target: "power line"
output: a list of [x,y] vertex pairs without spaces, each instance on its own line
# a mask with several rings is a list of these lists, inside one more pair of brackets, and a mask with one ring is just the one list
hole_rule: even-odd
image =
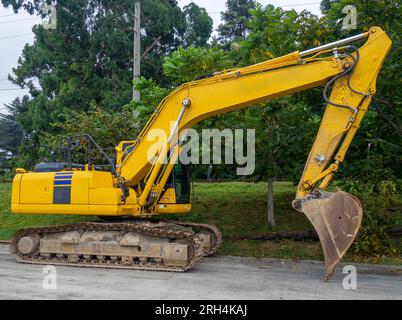
[[28,34],[23,34],[10,36],[4,37],[0,37],[0,40],[4,40],[16,38],[31,36],[33,36],[33,33],[26,33]]
[[[278,7],[283,7],[281,8],[290,7],[296,7],[301,6],[316,5],[321,3],[319,2],[312,2],[308,3],[299,3],[295,4],[279,5],[275,6]],[[211,14],[217,14],[225,12],[226,11],[209,11],[206,13]],[[275,4],[270,4],[273,5]],[[267,5],[269,5],[268,3]]]
[[27,90],[29,89],[19,88],[0,88],[0,91],[10,91],[23,90]]
[[28,13],[24,12],[20,13],[16,13],[12,14],[0,15],[0,18],[4,17],[17,16],[25,15],[29,15]]
[[11,23],[23,22],[25,21],[38,20],[38,17],[32,17],[34,18],[29,18],[16,20],[12,20],[8,21],[0,22],[0,25]]
[[310,3],[300,3],[294,4],[282,5],[278,5],[278,7],[290,7],[299,6],[314,5],[320,4],[320,2],[312,2]]

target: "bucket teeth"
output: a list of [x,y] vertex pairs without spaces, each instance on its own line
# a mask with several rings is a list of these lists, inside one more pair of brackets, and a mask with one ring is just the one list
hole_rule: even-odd
[[[355,197],[348,193],[344,192],[331,193],[322,191],[321,196],[313,197],[310,196],[303,201],[297,203],[302,205],[298,209],[306,215],[316,230],[322,246],[325,259],[326,276],[325,280],[328,280],[332,275],[337,265],[352,244],[360,228],[362,219],[363,211],[360,201]],[[320,193],[315,192],[318,196]]]

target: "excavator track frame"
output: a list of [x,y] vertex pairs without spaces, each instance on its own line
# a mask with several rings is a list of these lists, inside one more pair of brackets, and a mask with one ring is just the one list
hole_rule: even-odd
[[223,240],[222,235],[220,231],[215,225],[205,224],[186,222],[177,221],[173,220],[161,220],[164,222],[179,225],[185,227],[192,228],[203,229],[211,234],[214,238],[214,242],[213,244],[208,251],[204,252],[204,256],[206,257],[213,256],[217,251],[221,245]]
[[[124,223],[82,223],[66,225],[21,229],[11,238],[10,247],[11,254],[15,256],[16,260],[21,263],[43,265],[68,266],[77,267],[121,269],[173,272],[184,272],[189,270],[195,265],[200,262],[204,255],[200,239],[195,232],[189,231],[182,228],[171,228],[154,224],[138,223],[134,222]],[[153,263],[137,264],[127,265],[120,260],[106,260],[102,262],[95,258],[87,261],[81,257],[78,262],[69,262],[67,257],[62,258],[55,255],[55,254],[48,258],[40,255],[38,247],[33,253],[26,255],[22,254],[18,248],[18,243],[23,237],[40,235],[42,239],[46,235],[77,231],[79,230],[106,232],[108,231],[133,232],[148,236],[168,239],[183,240],[192,245],[192,256],[186,266],[165,266],[160,263]]]

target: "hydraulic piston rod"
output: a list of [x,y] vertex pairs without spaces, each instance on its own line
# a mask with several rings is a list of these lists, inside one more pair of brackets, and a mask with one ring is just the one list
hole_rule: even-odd
[[299,54],[301,58],[302,57],[325,50],[333,48],[342,46],[351,42],[362,39],[367,38],[369,34],[369,31],[365,33],[359,34],[354,36],[337,41],[327,44],[317,47],[303,51],[302,50]]

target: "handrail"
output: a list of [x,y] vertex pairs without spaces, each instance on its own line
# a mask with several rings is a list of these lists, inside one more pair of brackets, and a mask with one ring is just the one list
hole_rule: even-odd
[[66,136],[61,136],[61,138],[72,139],[70,138],[81,137],[86,137],[90,143],[92,143],[101,154],[105,157],[109,164],[108,166],[110,166],[113,175],[116,176],[116,169],[114,164],[110,157],[106,154],[103,150],[89,134],[83,133],[81,134],[77,134]]

